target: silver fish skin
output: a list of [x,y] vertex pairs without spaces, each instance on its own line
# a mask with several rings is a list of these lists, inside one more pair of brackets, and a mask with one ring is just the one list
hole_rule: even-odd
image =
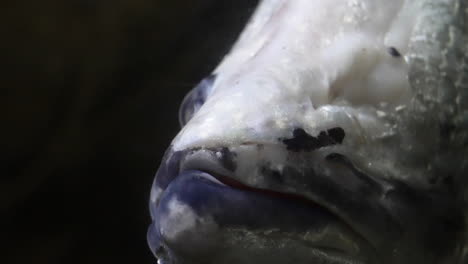
[[212,74],[189,92],[180,107],[179,118],[182,128],[166,152],[153,183],[150,200],[152,223],[148,232],[148,243],[160,264],[260,263],[375,264],[468,264],[468,54],[468,28],[465,23],[468,12],[468,3],[463,0],[263,0],[236,43]]

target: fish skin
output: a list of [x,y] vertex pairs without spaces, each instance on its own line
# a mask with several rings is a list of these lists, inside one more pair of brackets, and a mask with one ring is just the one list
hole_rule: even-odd
[[[244,77],[249,74],[239,66],[257,58],[269,40],[251,38],[270,22],[277,28],[278,18],[288,5],[286,1],[266,0],[231,52],[215,71],[216,77],[203,105],[193,113],[168,150],[155,178],[150,205],[153,219],[164,218],[164,214],[158,206],[164,197],[176,197],[184,188],[167,191],[183,172],[190,169],[206,170],[230,177],[245,186],[283,193],[292,193],[318,203],[362,235],[374,249],[375,256],[361,257],[352,263],[464,263],[468,262],[467,209],[467,179],[468,135],[466,128],[468,123],[468,68],[466,63],[468,54],[468,30],[464,23],[468,8],[465,1],[450,0],[399,1],[400,10],[416,10],[406,45],[393,39],[396,47],[391,47],[389,56],[403,61],[401,68],[405,66],[409,90],[406,94],[410,100],[393,100],[376,104],[367,99],[362,101],[342,93],[343,100],[315,101],[303,106],[297,96],[290,101],[283,100],[285,96],[300,95],[297,90],[281,93],[282,86],[276,89],[265,88],[263,92],[272,92],[271,100],[290,111],[260,116],[268,121],[249,117],[258,110],[264,114],[266,109],[276,110],[254,91],[252,96],[236,98],[239,94],[230,85],[240,83],[237,89],[261,89],[248,83],[259,79]],[[223,263],[254,263],[258,261],[277,262],[251,252],[262,251],[254,244],[249,248],[236,248],[225,258]],[[254,237],[259,244],[282,240],[278,236],[262,238],[249,228],[238,230],[218,228],[216,232],[224,232],[226,241],[244,241],[243,237]],[[171,251],[171,263],[220,263],[218,258],[210,259],[211,255],[217,255],[220,249],[213,249],[207,253],[187,260]],[[240,110],[248,122],[228,123],[236,115],[235,106],[227,111],[225,107],[229,102],[240,103],[249,100],[257,103]],[[154,238],[161,221],[157,220],[148,235],[155,252],[154,241],[167,245],[175,242],[161,234]],[[324,139],[330,129],[343,129],[344,135],[340,142]],[[274,86],[282,82],[271,72],[259,82]],[[314,112],[308,119],[296,114],[304,109]],[[324,260],[316,253],[306,256],[320,263]],[[213,112],[218,109],[233,115],[216,116]],[[326,260],[332,263],[351,263],[336,258]],[[234,256],[245,254],[259,259],[244,259]],[[369,3],[366,1],[336,1],[342,3]],[[255,53],[252,60],[247,57],[245,50]],[[366,254],[373,251],[358,243]],[[298,5],[307,6],[306,2],[297,1]],[[219,123],[219,127],[214,127],[212,119]],[[262,20],[262,11],[268,19]],[[185,204],[189,205],[193,202],[188,199]],[[295,236],[288,243],[299,239]],[[228,156],[228,162],[220,162]],[[207,238],[206,243],[215,243]],[[218,226],[225,224],[217,221]]]

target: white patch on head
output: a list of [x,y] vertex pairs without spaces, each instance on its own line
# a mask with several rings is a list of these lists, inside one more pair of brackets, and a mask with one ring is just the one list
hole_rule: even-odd
[[[378,108],[381,103],[387,103],[394,106],[406,104],[411,96],[409,83],[407,78],[408,68],[404,57],[393,57],[387,52],[390,45],[404,54],[408,49],[408,43],[414,24],[414,7],[409,0],[388,1],[384,0],[301,0],[291,1],[271,0],[262,2],[257,12],[233,49],[215,71],[217,77],[210,97],[174,140],[173,145],[175,150],[197,147],[231,146],[247,142],[264,143],[276,143],[277,139],[289,136],[293,127],[301,127],[310,134],[315,135],[327,125],[340,127],[339,116],[330,116],[330,112],[319,111],[322,106],[337,107],[335,112],[345,110],[350,119],[354,120],[356,127],[347,127],[352,131],[359,131],[364,137],[371,138],[382,131],[368,130],[365,124],[371,115],[362,115],[362,106]],[[376,113],[372,122],[382,123]]]
[[153,220],[156,216],[156,214],[155,212],[157,207],[159,203],[159,201],[163,191],[160,187],[156,186],[156,184],[153,184],[153,187],[150,193],[150,213]]
[[168,206],[168,216],[161,218],[161,234],[166,238],[170,240],[176,240],[177,238],[182,232],[192,230],[195,228],[198,217],[192,209],[191,207],[182,203],[175,198],[174,198],[169,201]]
[[200,216],[188,205],[181,202],[176,198],[172,198],[168,203],[168,215],[161,217],[160,223],[161,235],[167,240],[174,242],[179,242],[188,243],[194,240],[198,241],[203,239],[203,236],[209,235],[216,232],[218,227],[214,220],[209,216]]
[[158,203],[161,196],[163,190],[159,187],[155,185],[151,191],[150,196],[150,201],[152,204],[156,204]]

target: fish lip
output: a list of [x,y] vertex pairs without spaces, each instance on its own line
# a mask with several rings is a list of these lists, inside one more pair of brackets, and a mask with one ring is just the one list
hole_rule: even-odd
[[[312,207],[319,207],[328,211],[330,211],[327,208],[304,196],[298,194],[278,191],[268,189],[252,187],[241,182],[232,177],[226,176],[209,170],[205,170],[195,169],[204,172],[210,175],[215,178],[217,183],[225,185],[231,188],[237,189],[239,190],[252,192],[284,199],[306,203]],[[338,217],[331,212],[330,213]]]
[[[227,169],[218,164],[217,156],[216,153],[219,152],[217,148],[203,148],[197,147],[184,150],[187,154],[179,161],[180,164],[178,174],[191,170],[204,172],[210,174],[219,182],[232,188],[242,189],[278,196],[282,196],[303,201],[325,209],[339,218],[342,218],[331,208],[326,204],[300,194],[284,191],[278,191],[271,189],[258,187],[244,182],[240,179],[236,179],[235,172]],[[211,159],[206,159],[202,161],[192,161],[188,154],[194,155],[192,154],[203,153],[212,157]],[[265,143],[251,142],[239,144],[239,146],[251,146],[266,145]]]
[[[220,166],[210,167],[214,163],[204,162],[193,163],[187,166],[187,163],[191,163],[189,159],[183,158],[180,163],[180,173],[191,170],[195,170],[210,174],[220,184],[226,185],[232,188],[259,193],[266,195],[280,197],[290,200],[295,200],[299,202],[304,202],[311,206],[311,208],[318,207],[326,211],[332,215],[347,227],[349,231],[356,235],[360,240],[365,242],[370,250],[374,260],[378,260],[377,247],[370,239],[357,228],[355,227],[355,223],[351,221],[339,213],[339,209],[333,207],[333,205],[321,202],[317,199],[300,194],[289,192],[277,191],[272,189],[256,187],[241,181],[235,177],[235,173]],[[198,147],[184,150],[191,153],[203,152],[215,158],[219,148],[208,148]],[[260,145],[268,145],[264,143],[248,142],[244,144],[239,144],[239,146],[247,146],[252,147]],[[331,152],[329,154],[335,154],[337,153]]]
[[[278,236],[286,236],[284,241],[289,241],[289,239],[296,239],[296,234],[300,246],[308,248],[325,259],[329,259],[335,261],[334,263],[354,263],[358,264],[370,263],[374,263],[377,258],[375,253],[367,244],[363,244],[364,240],[351,228],[345,225],[336,215],[332,214],[324,208],[318,208],[325,213],[324,218],[320,217],[316,219],[323,219],[327,224],[325,230],[326,237],[320,231],[316,237],[315,225],[315,221],[311,222],[312,229],[307,228],[302,231],[292,231],[291,235],[289,231],[279,228],[269,227],[266,229],[253,230],[249,229],[252,234],[270,232],[277,232],[275,236],[271,237],[268,236],[264,237],[260,235],[260,239],[264,238],[277,240]],[[197,170],[185,170],[179,175],[188,175],[195,173],[197,178],[203,182],[210,182],[209,184],[223,185],[227,188],[238,190],[240,189],[224,184],[224,180],[210,174],[209,172]],[[242,230],[241,226],[228,226],[224,230],[235,237],[235,229]],[[330,245],[330,238],[342,237]],[[184,176],[178,177],[179,186],[182,186],[180,180],[184,181]],[[303,214],[295,214],[294,211],[290,211],[293,218]],[[315,214],[314,210],[318,210],[311,207],[311,214]],[[261,196],[265,195],[262,191]],[[291,199],[290,196],[285,199]],[[329,231],[333,234],[331,237]],[[257,209],[261,210],[262,206]],[[281,238],[278,242],[283,241]],[[323,240],[324,236],[327,239]],[[360,238],[358,241],[356,238]]]
[[200,171],[204,173],[208,174],[212,177],[211,181],[220,184],[227,186],[231,188],[249,192],[257,193],[262,195],[274,197],[295,202],[300,202],[309,205],[311,209],[319,207],[321,209],[326,211],[338,219],[343,223],[351,230],[360,236],[364,240],[370,244],[372,244],[363,236],[350,224],[341,217],[322,204],[315,201],[305,196],[298,194],[278,191],[250,186],[239,181],[232,177],[222,175],[217,173],[210,170],[206,170],[194,168],[189,169],[185,170],[181,173],[188,171]]
[[[152,191],[159,194],[155,195],[160,197],[167,187],[178,175],[187,170],[196,170],[231,178],[247,186],[254,187],[266,187],[253,183],[249,183],[240,178],[236,174],[235,170],[230,170],[220,165],[219,155],[216,154],[222,149],[243,148],[268,150],[269,146],[285,148],[280,144],[272,142],[247,142],[244,144],[239,144],[226,146],[212,147],[196,147],[184,149],[175,149],[170,145],[164,156],[153,183]],[[350,211],[347,207],[342,208],[335,198],[330,199],[324,198],[319,186],[312,186],[311,192],[298,191],[298,193],[315,206],[319,206],[334,215],[341,222],[349,226],[349,230],[358,235],[363,243],[375,260],[383,253],[380,249],[386,248],[389,244],[381,238],[387,236],[392,240],[399,235],[399,231],[381,221],[383,219],[378,215],[382,212],[381,208],[374,212],[374,207],[366,205],[364,211],[354,212]],[[321,158],[325,161],[326,155],[336,152],[340,152],[337,147],[328,147],[314,151],[320,153]],[[296,188],[290,188],[285,184],[286,188],[275,188],[288,195],[293,193]],[[159,197],[155,197],[150,204],[150,212],[159,206]],[[336,186],[336,182],[330,182],[333,184],[332,188],[336,190],[342,190]],[[344,196],[339,193],[338,199],[343,199]],[[288,150],[288,154],[297,155],[297,153],[293,153]],[[324,182],[317,182],[315,180],[313,184],[321,184]],[[364,198],[359,194],[357,200]],[[377,221],[377,225],[371,224]],[[243,161],[238,160],[239,164]],[[198,155],[203,156],[200,159]],[[369,220],[366,216],[370,216]],[[364,221],[358,220],[362,218]],[[385,234],[381,234],[383,230]],[[275,190],[274,185],[272,190]]]

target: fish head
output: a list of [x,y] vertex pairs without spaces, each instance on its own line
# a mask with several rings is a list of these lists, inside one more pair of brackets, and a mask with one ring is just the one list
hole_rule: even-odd
[[466,252],[466,184],[468,135],[464,128],[468,123],[466,62],[468,35],[463,23],[468,8],[463,1],[320,1],[300,0],[296,1],[264,0],[260,5],[236,44],[212,74],[190,92],[181,104],[179,118],[182,128],[165,153],[152,187],[150,209],[153,221],[148,232],[149,245],[160,263],[404,263],[463,263]]

